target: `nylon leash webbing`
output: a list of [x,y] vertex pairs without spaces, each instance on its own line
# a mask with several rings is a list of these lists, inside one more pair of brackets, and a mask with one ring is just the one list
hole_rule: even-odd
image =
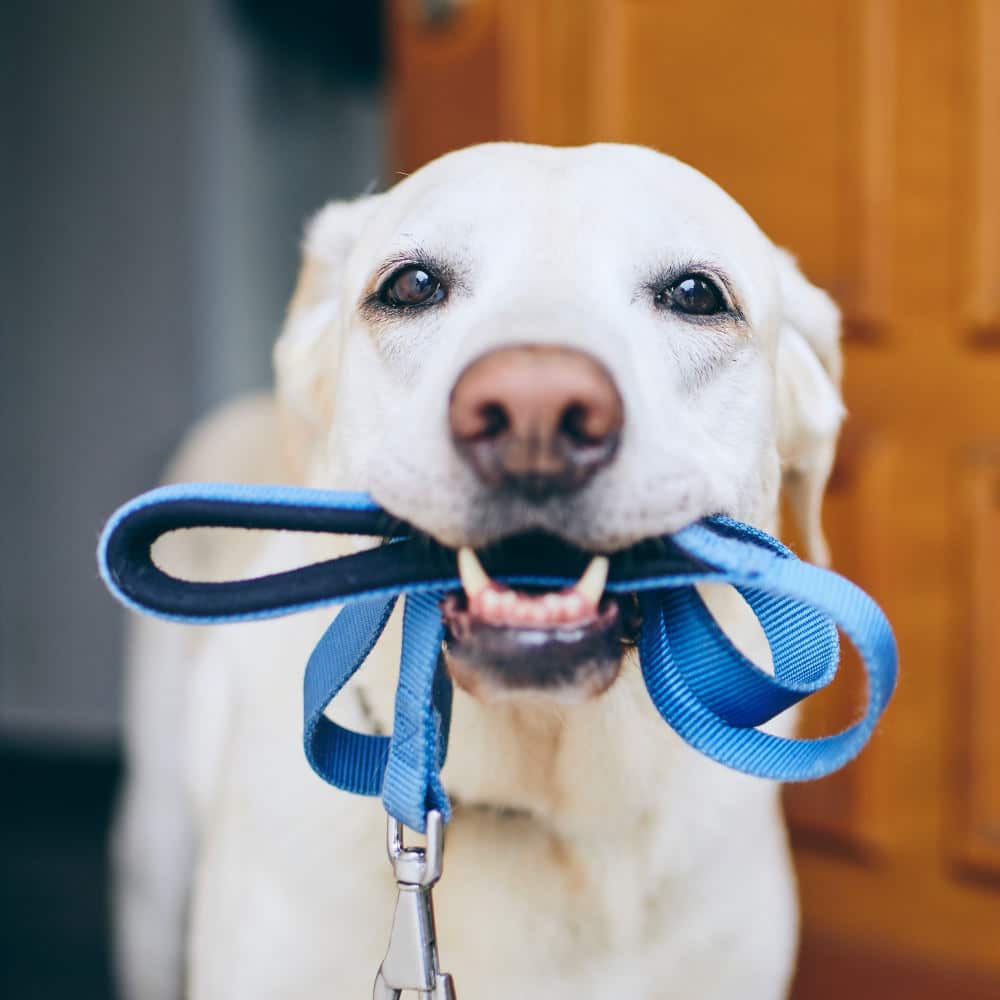
[[[453,552],[405,537],[353,555],[259,578],[221,583],[190,582],[170,577],[153,564],[150,548],[159,536],[177,528],[217,526],[381,536],[387,519],[367,495],[286,487],[265,487],[209,483],[165,487],[139,496],[113,514],[102,535],[97,558],[107,587],[128,607],[181,623],[225,623],[292,613],[329,604],[344,605],[319,641],[306,666],[304,685],[304,747],[311,766],[326,782],[355,793],[382,796],[388,813],[406,826],[424,833],[429,810],[449,816],[449,803],[439,775],[447,750],[452,688],[441,661],[443,629],[439,600],[460,586]],[[639,594],[643,617],[638,646],[643,677],[656,711],[688,744],[719,763],[749,774],[784,782],[821,778],[852,760],[868,741],[895,687],[898,654],[890,625],[876,603],[858,587],[834,573],[799,561],[785,546],[752,527],[717,515],[612,560],[607,591]],[[402,652],[392,737],[349,731],[326,718],[325,709],[373,650],[400,595],[405,596]],[[817,739],[788,739],[755,728],[833,681],[839,661],[838,626],[858,650],[866,670],[868,701],[862,717],[842,732]],[[714,621],[693,584],[716,581],[734,586],[757,616],[772,650],[773,676],[758,668],[739,652]],[[494,577],[512,585],[556,587],[575,583],[579,569],[571,552],[514,551]]]

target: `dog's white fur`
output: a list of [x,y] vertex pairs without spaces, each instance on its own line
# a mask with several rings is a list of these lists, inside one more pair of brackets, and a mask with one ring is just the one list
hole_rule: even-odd
[[[193,434],[170,472],[174,479],[274,480],[371,491],[387,508],[450,544],[484,541],[503,526],[546,526],[598,551],[614,548],[720,509],[774,531],[782,472],[813,557],[826,557],[818,513],[841,418],[838,311],[725,193],[695,170],[647,149],[606,145],[564,150],[507,144],[472,148],[437,160],[384,194],[327,206],[309,227],[302,275],[277,352],[278,395],[232,406]],[[678,998],[776,1000],[785,994],[793,963],[797,921],[794,885],[776,786],[728,772],[685,747],[652,710],[635,665],[628,659],[611,690],[572,708],[525,699],[485,705],[457,691],[446,783],[458,802],[437,899],[442,960],[465,997]],[[310,772],[301,750],[300,672],[329,612],[199,631],[144,620],[133,631],[128,734],[131,773],[116,836],[119,964],[128,1000],[176,1000],[185,985],[192,1000],[308,1000],[367,996],[387,939],[395,892],[383,852],[384,818],[380,803],[331,790]],[[618,457],[569,507],[497,509],[453,451],[445,423],[448,394],[462,366],[493,346],[526,342],[568,345],[594,354],[614,376],[626,404],[626,430]],[[188,532],[164,543],[163,559],[193,577],[231,576],[316,560],[319,541],[293,536],[216,540]],[[372,317],[360,306],[385,258],[417,249],[448,261],[456,273],[446,305],[404,318]],[[726,275],[747,321],[701,326],[654,307],[648,281],[667,268],[704,265]],[[335,716],[359,729],[390,721],[398,634],[391,636],[337,703]],[[740,600],[719,590],[712,605],[738,643],[767,660]],[[790,732],[788,715],[771,726]]]

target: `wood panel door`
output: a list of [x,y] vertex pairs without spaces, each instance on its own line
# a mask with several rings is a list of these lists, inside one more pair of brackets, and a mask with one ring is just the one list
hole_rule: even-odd
[[[845,309],[848,420],[825,515],[838,567],[879,598],[895,625],[902,652],[902,684],[884,724],[861,760],[830,780],[787,790],[803,903],[803,950],[796,997],[1000,998],[1000,61],[1000,0],[845,0],[806,4],[798,0],[466,0],[450,4],[396,0],[390,3],[392,137],[396,168],[410,170],[441,151],[490,137],[565,144],[610,140],[644,143],[686,159],[724,185]],[[857,706],[860,691],[848,678],[807,711],[806,729],[814,732],[847,721]]]

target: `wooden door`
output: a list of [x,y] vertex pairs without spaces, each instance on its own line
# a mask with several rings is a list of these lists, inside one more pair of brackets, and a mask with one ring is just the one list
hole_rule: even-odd
[[[466,0],[450,4],[397,0],[390,3],[392,138],[396,168],[409,171],[444,150],[493,137],[562,144],[609,140],[646,143],[689,161],[729,189],[776,241],[794,249],[808,275],[835,295],[845,312],[847,426],[825,513],[837,567],[878,597],[895,625],[902,652],[901,688],[879,732],[861,760],[827,781],[787,790],[803,903],[803,948],[796,998],[1000,998],[1000,54],[1000,0],[849,0],[807,3],[796,0]],[[807,711],[806,729],[815,732],[850,719],[860,697],[848,678]]]

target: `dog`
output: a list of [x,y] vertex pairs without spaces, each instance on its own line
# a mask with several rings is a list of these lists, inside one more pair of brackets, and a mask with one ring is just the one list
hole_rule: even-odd
[[[465,592],[445,601],[445,662],[456,684],[450,754],[443,776],[455,806],[436,903],[440,960],[467,998],[778,1000],[787,995],[797,943],[798,905],[777,787],[710,763],[681,742],[649,704],[629,638],[636,627],[631,603],[602,595],[606,554],[720,511],[775,533],[783,488],[810,558],[827,560],[819,513],[843,415],[838,310],[725,192],[697,170],[645,147],[605,144],[574,148],[489,143],[445,155],[382,193],[325,206],[308,226],[300,278],[275,352],[276,392],[232,404],[195,430],[170,468],[168,479],[280,482],[368,492],[396,518],[459,552]],[[380,803],[330,789],[308,769],[301,747],[301,671],[332,611],[203,630],[142,620],[131,631],[127,696],[128,778],[115,834],[117,963],[125,1000],[309,1000],[368,996],[388,939],[396,889],[384,853],[385,816]],[[160,541],[156,559],[189,579],[234,578],[315,561],[372,543],[292,535],[189,531]],[[594,555],[580,584],[563,592],[530,596],[498,586],[483,569],[482,550],[527,532],[555,536]],[[396,622],[335,706],[334,718],[364,732],[390,731],[400,631]],[[767,644],[742,600],[726,587],[705,587],[706,601],[737,646],[767,668]],[[572,624],[573,642],[525,641]],[[792,733],[794,712],[772,721],[772,732]]]

